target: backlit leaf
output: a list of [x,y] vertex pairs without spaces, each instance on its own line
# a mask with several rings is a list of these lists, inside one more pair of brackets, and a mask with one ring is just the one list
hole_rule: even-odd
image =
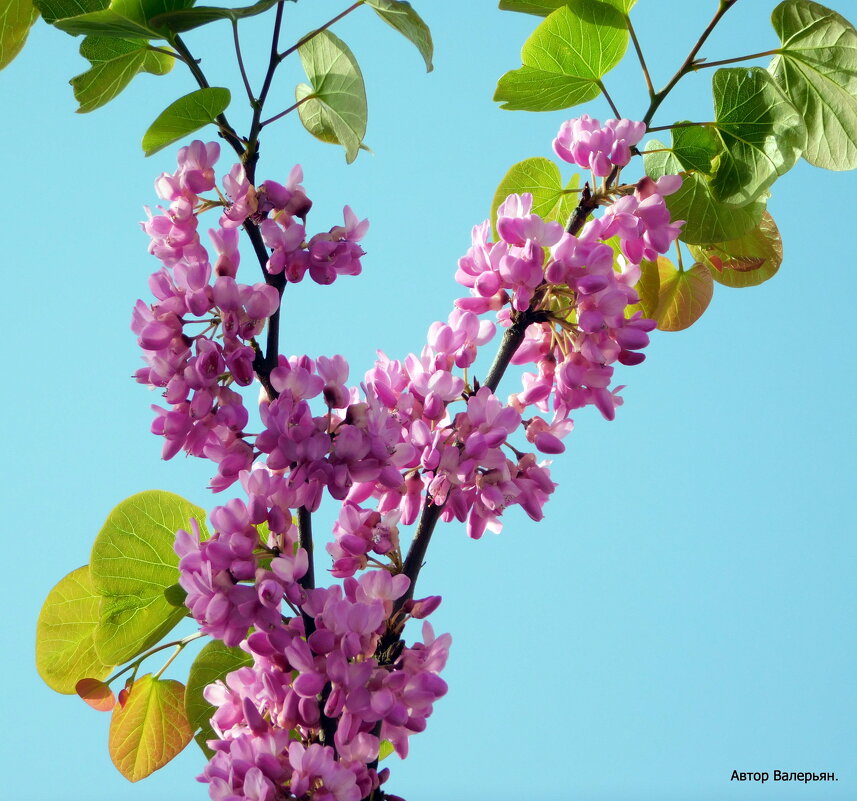
[[228,89],[216,87],[195,90],[172,103],[158,116],[145,133],[142,140],[142,147],[146,156],[150,156],[167,146],[185,137],[215,120],[228,106],[232,96]]
[[[766,199],[761,197],[748,205],[738,207],[721,203],[713,197],[708,181],[700,174],[688,174],[683,176],[682,186],[677,192],[664,198],[673,220],[686,220],[679,238],[686,243],[703,244],[736,238],[753,229],[759,222],[765,209]],[[644,162],[646,174],[655,179],[667,174],[677,174],[683,171],[683,167],[676,157],[660,141],[652,140],[645,145]]]
[[626,306],[624,315],[629,318],[636,312],[641,312],[644,318],[655,319],[659,299],[660,283],[660,273],[657,262],[643,260],[640,265],[641,271],[641,276],[634,288],[637,292],[640,299],[638,303]]
[[545,220],[561,222],[565,226],[579,199],[579,193],[571,191],[577,188],[580,178],[575,174],[564,189],[559,169],[555,163],[545,158],[538,157],[524,160],[512,166],[501,181],[492,200],[490,219],[496,231],[496,211],[510,194],[522,194],[529,191],[533,197],[532,212],[539,215]]
[[192,738],[192,732],[184,712],[184,686],[178,681],[157,679],[149,674],[137,680],[133,686],[124,707],[117,705],[113,710],[108,743],[111,759],[121,774],[131,782],[139,781],[165,765],[183,750]]
[[27,38],[30,29],[39,14],[34,6],[32,0],[5,0],[0,9],[0,70],[7,66],[21,50]]
[[150,23],[157,28],[164,28],[176,33],[181,33],[215,21],[227,19],[232,21],[236,21],[263,13],[276,5],[277,0],[260,0],[256,3],[248,6],[233,8],[223,8],[207,6],[198,6],[190,8],[185,8],[155,16],[150,19]]
[[772,23],[782,42],[780,53],[768,67],[775,81],[802,116],[807,128],[808,135],[803,157],[812,164],[832,170],[849,170],[857,167],[857,31],[851,23],[834,11],[810,0],[786,0],[776,7],[772,15]]
[[112,510],[94,543],[91,556],[91,568],[94,588],[103,597],[100,610],[100,624],[95,636],[95,645],[100,658],[113,664],[125,662],[155,644],[185,616],[187,609],[173,607],[164,596],[164,590],[178,581],[178,558],[173,549],[175,533],[178,529],[190,529],[190,519],[195,518],[199,522],[202,535],[206,536],[203,510],[174,494],[161,491],[148,491],[129,497]]
[[138,73],[145,72],[157,75],[164,75],[172,69],[176,59],[168,55],[148,49],[148,42],[143,39],[127,39],[115,37],[103,37],[87,36],[81,43],[80,53],[91,62],[92,68],[70,80],[75,97],[79,103],[78,113],[85,113],[104,105],[118,95]]
[[725,147],[715,161],[711,187],[713,196],[721,202],[742,206],[759,198],[778,178],[794,166],[806,143],[806,128],[799,113],[778,87],[769,73],[765,69],[754,68],[723,68],[715,72],[713,82],[716,126]]
[[110,4],[110,0],[33,0],[35,6],[46,23],[53,24],[59,19],[77,16],[107,8]]
[[367,104],[362,74],[353,54],[344,42],[328,31],[323,31],[299,47],[299,52],[304,69],[311,85],[299,84],[296,88],[296,100],[303,101],[298,108],[299,118],[309,133],[324,142],[340,144],[344,147],[348,164],[354,162],[365,134],[367,122]]
[[700,318],[708,306],[713,295],[713,283],[711,273],[705,265],[695,264],[689,270],[679,271],[667,258],[658,258],[658,265],[660,284],[658,305],[655,315],[658,329],[665,331],[676,331],[686,329]]
[[685,170],[691,170],[709,175],[712,170],[712,161],[722,149],[722,143],[716,131],[709,126],[689,126],[672,128],[672,152]]
[[372,8],[382,19],[413,43],[423,58],[428,72],[432,71],[433,43],[429,28],[409,2],[405,2],[398,0],[366,0],[366,4]]
[[159,28],[149,21],[153,17],[191,6],[195,0],[111,0],[109,6],[76,16],[70,16],[58,19],[54,23],[56,27],[72,35],[116,36],[126,38],[163,39],[171,34],[168,28]]
[[621,60],[627,46],[628,36],[625,17],[614,7],[598,0],[570,0],[567,4],[550,13],[525,42],[521,53],[522,67],[507,73],[500,78],[494,98],[506,110],[549,111],[570,107],[595,98],[600,93],[599,80]]
[[715,281],[730,287],[746,287],[759,285],[773,276],[778,270],[783,258],[782,242],[776,224],[766,211],[759,225],[738,239],[726,242],[696,246],[690,246],[690,250],[696,260],[708,266]]
[[101,596],[94,587],[89,566],[85,565],[73,571],[56,584],[47,596],[37,620],[36,639],[36,665],[40,676],[50,688],[64,694],[74,694],[77,681],[89,677],[102,679],[108,676],[115,662],[105,663],[95,650],[95,634],[98,627]]

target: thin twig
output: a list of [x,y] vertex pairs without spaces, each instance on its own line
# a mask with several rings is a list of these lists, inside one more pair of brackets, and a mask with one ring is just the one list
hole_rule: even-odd
[[269,124],[272,123],[298,108],[301,105],[307,101],[316,97],[316,94],[309,94],[288,108],[281,112],[261,122],[259,128],[263,128]]
[[610,106],[613,113],[616,119],[621,119],[621,115],[611,97],[602,81],[599,80],[595,82],[599,88]]
[[655,97],[655,92],[650,73],[647,67],[640,44],[637,37],[629,15],[626,15],[627,28],[637,54],[642,70],[649,94],[650,98]]
[[232,19],[233,39],[237,61],[246,92],[251,105],[254,105],[256,101],[253,94],[246,72],[241,50],[238,29],[238,24],[237,19]]
[[692,65],[692,70],[696,70],[715,67],[728,64],[761,58],[768,56],[781,54],[782,49],[774,49],[739,57],[709,62],[707,61],[698,61]]
[[668,125],[658,126],[651,126],[647,128],[647,132],[652,132],[677,128],[692,127],[708,127],[715,126],[716,122],[680,122]]
[[293,45],[278,55],[278,61],[281,61],[294,52],[302,45],[309,41],[363,4],[366,0],[359,0],[351,6],[317,29],[304,36]]

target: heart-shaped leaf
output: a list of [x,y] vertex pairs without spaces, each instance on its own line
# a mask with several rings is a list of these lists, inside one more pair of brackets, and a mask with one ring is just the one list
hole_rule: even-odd
[[600,79],[621,60],[627,46],[628,34],[625,18],[615,7],[597,0],[569,0],[546,17],[524,44],[521,57],[523,67],[506,73],[500,78],[494,98],[506,110],[549,111],[570,107],[595,98],[601,92]]
[[759,285],[773,276],[778,270],[783,258],[782,242],[776,224],[766,211],[757,227],[739,238],[726,242],[689,247],[695,259],[709,267],[714,280],[727,286],[739,288]]
[[178,681],[156,679],[149,673],[137,680],[134,684],[124,706],[117,705],[113,711],[109,735],[109,753],[114,764],[121,774],[131,782],[139,781],[165,765],[183,750],[192,738],[192,732],[184,712],[184,686]]
[[[683,175],[683,182],[680,190],[664,198],[673,220],[686,220],[679,238],[686,243],[703,244],[736,238],[753,229],[760,221],[765,208],[765,201],[762,197],[747,206],[737,207],[719,202],[712,195],[709,184],[704,177],[698,174]],[[683,171],[682,165],[670,150],[663,143],[652,139],[645,145],[644,162],[646,174],[655,179],[668,174],[677,174]]]
[[100,658],[113,664],[119,664],[133,658],[156,643],[184,617],[187,610],[171,605],[164,595],[165,589],[176,583],[179,577],[178,558],[173,549],[175,533],[178,529],[189,529],[191,517],[198,521],[202,536],[206,536],[203,511],[179,496],[164,491],[148,491],[129,497],[112,510],[94,543],[91,556],[91,568],[94,588],[102,597],[99,626],[95,635],[95,645]]
[[89,677],[100,679],[107,677],[116,661],[104,662],[95,649],[95,635],[99,624],[101,597],[94,585],[89,566],[85,565],[73,571],[56,584],[47,596],[38,618],[36,633],[36,665],[40,676],[52,690],[65,694],[75,694],[77,681]]
[[716,131],[707,126],[693,125],[672,128],[672,152],[678,161],[684,169],[702,173],[708,175],[712,172],[712,161],[722,149],[723,145]]
[[646,318],[655,319],[658,305],[660,288],[660,272],[658,268],[658,262],[643,260],[640,265],[641,271],[641,276],[634,288],[637,292],[639,297],[639,303],[626,306],[624,315],[629,318],[639,311]]
[[347,163],[353,162],[359,151],[366,130],[367,120],[367,106],[363,77],[353,54],[344,42],[328,31],[323,31],[301,45],[298,50],[307,76],[311,85],[299,84],[296,88],[296,98],[301,104],[298,108],[300,118],[307,131],[322,141],[342,145],[345,150]]
[[776,7],[772,15],[772,23],[783,45],[769,68],[776,82],[803,117],[808,133],[803,157],[812,164],[832,170],[849,170],[857,167],[857,31],[851,23],[834,11],[810,0],[786,0]]
[[782,92],[766,69],[754,68],[725,68],[716,70],[713,81],[716,126],[725,147],[717,158],[711,185],[713,196],[723,203],[743,206],[759,198],[774,182],[797,162],[806,143],[806,127],[800,114]]
[[491,225],[496,227],[496,211],[510,194],[531,193],[533,198],[532,212],[549,221],[556,221],[565,225],[578,202],[579,194],[574,192],[579,183],[579,176],[574,175],[564,188],[559,169],[555,163],[545,158],[537,157],[527,159],[512,166],[501,181],[493,197],[490,214]]
[[35,6],[46,23],[54,24],[57,20],[81,15],[105,9],[110,5],[110,0],[33,0]]
[[677,270],[668,259],[658,258],[658,266],[660,282],[658,306],[655,315],[658,329],[665,331],[676,331],[686,329],[700,318],[708,306],[713,295],[713,283],[711,273],[705,265],[695,264],[688,270]]
[[143,136],[142,147],[146,156],[150,156],[167,146],[185,137],[215,120],[228,106],[232,96],[227,88],[211,87],[194,91],[173,102],[158,116]]
[[171,34],[167,28],[159,28],[150,22],[153,17],[191,6],[195,0],[111,0],[110,5],[97,10],[57,19],[54,23],[56,27],[72,35],[118,36],[124,38],[165,39]]
[[98,711],[111,711],[116,704],[116,699],[114,694],[108,685],[102,681],[92,678],[84,678],[77,682],[75,689],[76,693],[90,706]]

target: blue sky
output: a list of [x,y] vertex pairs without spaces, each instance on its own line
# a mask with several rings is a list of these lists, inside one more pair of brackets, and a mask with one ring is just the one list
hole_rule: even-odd
[[[776,278],[756,289],[734,290],[719,286],[704,318],[687,332],[654,334],[645,364],[622,372],[625,402],[613,423],[583,412],[553,469],[559,487],[540,524],[510,513],[503,534],[472,543],[457,524],[438,529],[420,580],[421,592],[445,596],[433,623],[454,637],[446,678],[451,688],[403,764],[393,757],[390,789],[413,801],[531,798],[630,801],[753,799],[854,799],[857,716],[854,479],[853,239],[855,175],[818,171],[802,163],[775,185],[769,207],[784,238],[785,262]],[[158,173],[174,168],[175,147],[144,160],[138,141],[165,104],[195,87],[179,68],[165,78],[141,76],[114,104],[88,115],[77,115],[67,79],[85,69],[72,39],[39,23],[21,58],[1,74],[4,255],[8,285],[0,300],[9,335],[4,352],[8,378],[1,402],[7,424],[4,473],[5,543],[11,554],[3,583],[8,797],[30,801],[190,801],[208,796],[193,779],[203,765],[195,745],[153,777],[133,786],[116,773],[106,753],[108,718],[43,686],[32,665],[35,620],[43,598],[60,577],[87,561],[92,539],[112,506],[140,489],[166,488],[210,508],[207,465],[182,458],[161,462],[159,442],[148,433],[153,397],[129,378],[140,362],[129,324],[131,308],[156,266],[138,224]],[[366,152],[347,167],[340,149],[312,141],[291,117],[269,130],[258,177],[283,180],[294,163],[302,163],[317,230],[336,224],[346,203],[372,222],[362,277],[288,288],[282,351],[345,355],[359,377],[379,347],[395,358],[421,347],[428,324],[447,315],[459,291],[452,277],[473,225],[486,217],[495,186],[510,165],[529,156],[548,156],[560,122],[583,111],[604,118],[604,102],[557,113],[502,112],[491,99],[498,76],[519,65],[519,49],[537,18],[498,11],[491,0],[414,2],[434,31],[436,71],[427,76],[415,50],[363,8],[333,28],[355,51],[366,78],[370,115]],[[666,83],[717,4],[642,0],[633,17],[657,85]],[[768,1],[741,0],[703,51],[712,61],[776,47]],[[246,127],[225,26],[186,37],[213,83],[235,88],[234,125]],[[711,118],[710,71],[686,78],[654,122]],[[631,56],[605,80],[624,116],[642,116],[646,91]],[[810,787],[730,783],[731,771],[836,771],[840,781]],[[295,39],[347,5],[318,0],[287,7],[287,38]],[[269,107],[275,112],[290,104],[301,67],[295,62],[278,74]],[[245,46],[257,86],[265,48],[265,23],[248,24]],[[179,659],[169,675],[180,678],[190,659]]]

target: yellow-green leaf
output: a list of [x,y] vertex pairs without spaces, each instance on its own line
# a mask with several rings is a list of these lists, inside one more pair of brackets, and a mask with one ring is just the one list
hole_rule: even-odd
[[732,241],[688,247],[695,259],[709,267],[714,280],[726,286],[740,288],[759,285],[773,276],[778,270],[783,258],[782,242],[776,225],[769,213],[765,212],[759,225],[751,231]]
[[85,678],[103,679],[108,676],[114,663],[107,664],[97,655],[94,640],[99,621],[100,594],[95,589],[91,576],[89,566],[85,565],[73,571],[56,584],[46,598],[37,621],[36,640],[36,664],[39,674],[48,686],[62,694],[74,694],[77,682]]
[[38,16],[38,12],[34,6],[32,0],[4,0],[0,10],[0,69],[5,68],[21,50],[27,38],[30,29]]
[[184,686],[176,680],[161,680],[147,674],[135,682],[124,706],[118,705],[114,708],[109,733],[109,751],[111,759],[121,774],[131,782],[139,781],[165,765],[183,750],[192,738],[192,732],[184,711]]
[[[640,264],[641,276],[634,288],[637,292],[640,299],[637,304],[626,306],[625,316],[630,317],[639,310],[645,318],[655,319],[658,304],[660,287],[660,273],[657,262],[644,260]],[[664,260],[669,264],[668,260],[659,256],[658,261]]]
[[96,649],[103,660],[117,664],[127,661],[156,643],[184,617],[187,609],[174,607],[164,595],[164,591],[179,579],[178,558],[173,549],[175,533],[178,529],[189,529],[191,517],[196,519],[205,538],[204,511],[179,496],[164,491],[148,491],[129,497],[112,510],[94,543],[91,556],[91,566],[94,588],[103,598],[100,610],[100,623],[95,636]]
[[433,43],[429,28],[409,2],[402,0],[366,0],[367,4],[388,24],[403,35],[417,48],[425,63],[427,72],[432,71]]
[[658,265],[660,284],[658,305],[655,316],[659,329],[665,331],[676,331],[686,329],[700,318],[710,303],[713,293],[713,282],[710,271],[704,265],[696,264],[689,270],[677,270],[667,258],[659,258]]
[[214,121],[229,105],[232,96],[228,89],[219,87],[209,87],[196,90],[171,103],[154,121],[144,135],[141,144],[146,156],[150,156],[162,149]]

